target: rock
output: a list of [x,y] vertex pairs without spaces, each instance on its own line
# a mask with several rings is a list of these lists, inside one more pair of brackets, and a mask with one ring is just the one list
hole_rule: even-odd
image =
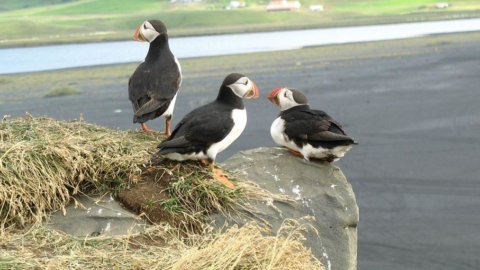
[[111,195],[107,195],[102,198],[91,198],[84,195],[75,199],[85,207],[82,207],[72,204],[67,207],[65,216],[61,211],[57,211],[51,215],[48,226],[72,235],[79,236],[103,236],[126,235],[138,233],[144,231],[147,223],[136,215],[125,210]]
[[[306,243],[312,250],[316,257],[320,259],[327,269],[356,269],[357,255],[357,226],[359,218],[358,209],[352,188],[339,168],[329,164],[308,162],[292,155],[286,150],[279,148],[259,148],[238,153],[223,163],[225,168],[242,173],[248,179],[255,182],[272,193],[285,193],[296,200],[291,204],[276,202],[272,203],[280,212],[270,205],[263,203],[257,203],[256,208],[272,227],[275,232],[286,218],[298,219],[306,216],[314,216],[312,224],[319,232],[318,236],[313,232],[308,233]],[[215,216],[216,224],[221,225],[225,222],[225,217]],[[235,218],[234,223],[243,223],[246,222]]]

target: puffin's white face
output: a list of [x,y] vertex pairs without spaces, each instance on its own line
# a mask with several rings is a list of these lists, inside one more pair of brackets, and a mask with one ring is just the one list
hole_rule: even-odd
[[233,92],[233,93],[241,98],[249,99],[258,97],[259,93],[258,87],[256,85],[253,81],[246,77],[242,77],[232,84],[228,85],[227,85]]
[[144,41],[146,41],[150,43],[157,38],[160,34],[153,26],[149,21],[145,21],[142,25],[139,26],[135,32],[134,37],[135,40]]
[[[268,99],[282,110],[286,110],[296,106],[303,105],[307,105],[307,103],[306,98],[302,95],[303,96],[302,100],[297,100],[294,93],[289,89],[285,87],[281,87],[273,90],[269,93]],[[295,91],[299,92],[300,91],[294,90]]]

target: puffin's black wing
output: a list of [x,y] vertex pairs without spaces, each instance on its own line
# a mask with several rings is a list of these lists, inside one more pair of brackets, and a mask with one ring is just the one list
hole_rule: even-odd
[[206,150],[212,144],[220,141],[226,137],[234,126],[233,120],[231,117],[231,109],[216,103],[211,103],[202,107],[198,108],[187,114],[175,128],[170,137],[158,145],[161,154],[176,152],[184,154],[185,153],[197,152]]
[[316,117],[329,121],[331,128],[335,129],[336,133],[340,133],[341,134],[346,135],[346,133],[343,129],[342,125],[335,120],[329,115],[325,112],[320,110],[306,110],[305,112],[312,114]]
[[179,88],[181,81],[181,76],[179,68],[174,59],[170,61],[164,61],[161,63],[141,63],[130,78],[129,83],[129,98],[132,103],[135,115],[134,119],[143,120],[149,120],[163,114],[168,108],[171,101],[175,96]]
[[297,110],[281,117],[285,120],[285,134],[298,144],[302,145],[306,143],[310,143],[314,146],[320,146],[330,148],[339,145],[354,144],[354,140],[345,133],[340,124],[323,111],[315,110]]

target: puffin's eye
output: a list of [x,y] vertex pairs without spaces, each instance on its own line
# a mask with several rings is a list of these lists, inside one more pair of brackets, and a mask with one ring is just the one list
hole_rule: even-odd
[[249,84],[248,83],[248,80],[246,80],[244,84],[245,85]]
[[287,98],[287,92],[285,92],[284,95],[285,98]]
[[145,29],[147,29],[146,24],[144,24],[143,27]]

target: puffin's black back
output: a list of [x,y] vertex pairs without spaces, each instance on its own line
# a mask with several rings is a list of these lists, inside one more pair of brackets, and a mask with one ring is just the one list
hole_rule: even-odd
[[[320,147],[330,149],[338,146],[354,144],[354,140],[348,136],[342,128],[340,124],[323,111],[310,109],[308,105],[303,105],[301,106],[297,106],[281,112],[280,116],[285,122],[285,134],[300,147],[302,147],[308,143],[315,147]],[[323,139],[321,135],[325,130],[339,135],[338,139],[327,140]]]
[[158,146],[161,154],[165,154],[174,152],[184,154],[203,151],[204,153],[213,144],[222,140],[228,135],[234,126],[234,122],[231,116],[234,109],[244,109],[243,100],[232,92],[232,90],[226,86],[234,83],[245,75],[237,73],[232,73],[227,76],[222,83],[216,100],[210,103],[195,109],[186,115],[175,128],[170,136]]
[[142,123],[155,118],[161,115],[165,112],[178,91],[181,80],[181,76],[180,71],[173,54],[170,50],[166,33],[166,28],[162,22],[157,20],[148,20],[159,33],[165,33],[157,37],[150,45],[149,51],[144,62],[140,64],[130,78],[129,83],[129,98],[132,103],[134,113],[138,110],[153,98],[157,103],[156,109],[145,113],[141,115],[134,115],[133,123]]

